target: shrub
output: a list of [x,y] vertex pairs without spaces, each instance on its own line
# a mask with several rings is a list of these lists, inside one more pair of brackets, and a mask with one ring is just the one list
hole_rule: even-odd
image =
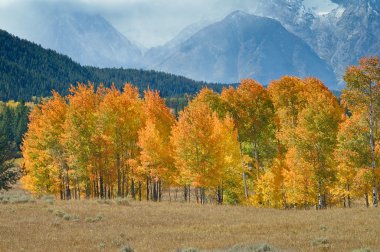
[[42,196],[40,199],[46,203],[52,205],[54,204],[55,198],[54,196],[50,195],[44,195],[46,196]]
[[200,250],[196,248],[185,248],[183,249],[177,249],[177,251],[175,252],[200,252]]
[[134,249],[128,245],[124,245],[123,248],[120,249],[120,252],[134,252]]
[[277,251],[275,248],[268,244],[264,243],[263,244],[253,245],[236,245],[228,249],[221,251],[230,252],[273,252]]
[[10,195],[3,198],[3,202],[5,199],[10,203],[14,204],[29,203],[35,203],[36,201],[34,199],[27,195],[13,194],[14,195]]
[[91,223],[96,221],[92,218],[90,217],[86,217],[88,218],[85,218],[85,222],[88,222]]
[[315,239],[312,243],[312,245],[320,248],[328,248],[329,246],[329,242],[327,238],[323,237]]
[[113,203],[109,200],[97,200],[97,203],[102,204],[104,204],[109,205]]
[[116,247],[120,247],[122,245],[122,241],[123,240],[117,239],[112,241],[112,245]]
[[65,216],[67,214],[63,211],[61,210],[55,210],[54,213],[55,216],[60,217],[61,217],[61,218]]
[[103,216],[99,215],[96,216],[92,218],[93,217],[89,217],[85,218],[85,222],[94,223],[102,220],[103,218]]
[[124,198],[118,198],[115,200],[116,204],[124,206],[130,206],[130,204],[128,200]]
[[100,250],[104,250],[106,248],[106,244],[102,242],[102,243],[99,244],[98,247]]
[[56,198],[52,195],[45,195],[40,198],[40,199],[44,201],[51,201],[49,200],[54,201],[55,199]]
[[31,203],[36,203],[36,200],[33,198],[31,198],[31,200],[30,198],[28,202]]
[[80,220],[80,219],[79,215],[72,215],[71,218],[71,220],[76,222]]
[[321,231],[327,231],[327,227],[325,225],[321,225],[320,228]]
[[60,223],[58,219],[56,217],[52,223],[52,226],[55,227],[59,227],[60,225]]

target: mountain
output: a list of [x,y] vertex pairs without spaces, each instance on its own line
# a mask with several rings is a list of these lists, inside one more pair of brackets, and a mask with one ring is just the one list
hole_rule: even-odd
[[280,22],[287,29],[301,38],[324,60],[332,67],[341,87],[344,85],[342,77],[347,66],[357,63],[360,58],[369,55],[379,54],[380,50],[380,1],[376,0],[333,0],[335,8],[331,12],[319,14],[310,9],[306,8],[302,0],[291,0],[287,1],[277,0],[268,0],[256,9],[255,13],[265,16],[272,17]]
[[35,42],[40,43],[43,47],[55,50],[70,57],[81,64],[85,65],[103,67],[139,67],[142,54],[139,47],[130,41],[120,33],[106,20],[102,16],[78,12],[60,12],[56,11],[49,21],[44,23],[41,28],[41,32],[37,33],[34,37]]
[[[324,56],[329,62],[333,66],[335,71],[338,76],[342,76],[347,65],[357,64],[359,58],[369,55],[380,54],[380,1],[376,0],[349,0],[347,1],[334,1],[337,3],[342,2],[340,6],[328,14],[319,18],[314,24],[312,28],[315,34],[316,39],[312,46],[318,49],[318,51],[325,50],[328,52]],[[330,36],[330,40],[324,40],[325,36]],[[327,48],[331,48],[329,51]]]
[[211,21],[207,20],[202,20],[202,21],[191,24],[187,26],[183,29],[172,39],[163,45],[151,48],[145,52],[144,56],[144,60],[143,60],[145,68],[150,69],[158,62],[167,55],[170,54],[173,49],[183,43],[196,33],[211,23]]
[[317,76],[323,80],[332,88],[342,88],[344,84],[342,77],[347,66],[355,64],[361,57],[380,53],[380,0],[375,0],[256,0],[246,6],[250,13],[254,13],[256,17],[242,12],[236,12],[213,24],[208,20],[195,23],[187,27],[166,44],[152,48],[144,48],[121,34],[103,17],[90,11],[75,12],[72,8],[63,8],[64,4],[53,3],[49,4],[30,4],[30,13],[26,15],[16,14],[9,17],[18,20],[16,26],[23,29],[16,29],[22,37],[66,55],[82,65],[101,67],[113,67],[153,69],[186,76],[192,79],[216,82],[237,82],[242,78],[252,77],[265,84],[281,75]]
[[276,79],[284,75],[294,75],[302,77],[311,76],[319,77],[331,88],[335,88],[336,79],[330,66],[324,61],[302,40],[288,31],[276,20],[269,18],[252,15],[237,10],[219,22],[210,25],[197,32],[187,40],[171,49],[169,53],[152,67],[157,70],[179,74],[199,80],[215,82],[237,82],[242,78],[253,78],[264,84],[268,84],[271,80]]
[[304,4],[307,8],[311,8],[314,12],[320,15],[322,15],[328,13],[333,9],[337,7],[337,4],[330,0],[304,0]]
[[184,77],[153,71],[149,71],[117,68],[109,69],[111,68],[102,69],[94,67],[84,67],[73,61],[69,57],[59,54],[52,50],[45,49],[38,45],[14,36],[5,31],[0,30],[0,100],[19,99],[29,100],[34,96],[50,96],[53,89],[62,94],[67,94],[69,86],[78,82],[86,82],[103,83],[108,87],[113,81],[117,87],[121,88],[125,82],[130,82],[137,86],[141,91],[149,87],[154,90],[159,90],[162,96],[166,97],[181,96],[185,94],[196,94],[202,87],[206,86],[219,92],[226,85],[212,84],[194,81]]

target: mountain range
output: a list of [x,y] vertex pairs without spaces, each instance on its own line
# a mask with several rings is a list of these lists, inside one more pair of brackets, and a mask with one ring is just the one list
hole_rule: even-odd
[[41,44],[43,47],[55,50],[70,57],[81,64],[98,67],[115,67],[136,68],[140,68],[142,53],[140,48],[115,29],[110,23],[101,16],[97,14],[89,14],[81,12],[54,12],[54,15],[45,15],[50,20],[42,25],[42,31],[38,32],[34,35],[34,40]]
[[279,21],[288,30],[301,38],[324,60],[333,68],[339,87],[343,86],[342,77],[347,66],[357,63],[360,58],[366,56],[379,54],[380,50],[380,1],[376,0],[331,0],[338,6],[328,13],[322,15],[305,8],[303,4],[303,0],[291,0],[287,1],[275,0],[269,0],[256,9],[257,14],[273,18]]
[[342,76],[346,67],[357,62],[359,58],[372,54],[378,54],[380,50],[380,0],[333,0],[338,6],[327,14],[320,14],[306,7],[303,0],[257,0],[249,12],[235,11],[219,21],[209,21],[198,22],[186,28],[170,41],[163,45],[145,50],[132,42],[133,38],[127,38],[119,32],[107,20],[97,14],[70,12],[60,12],[41,24],[40,31],[34,34],[33,41],[68,56],[83,65],[99,67],[114,67],[151,69],[181,75],[195,80],[212,82],[233,83],[239,82],[243,78],[253,78],[265,85],[283,75],[294,75],[302,77],[313,76],[320,78],[332,89],[339,89],[343,87]]
[[[251,15],[241,11],[235,11],[219,22],[210,25],[201,30],[182,43],[176,46],[167,54],[150,67],[165,72],[172,72],[179,75],[190,76],[196,79],[214,82],[223,82],[232,83],[244,78],[253,78],[266,85],[272,80],[277,79],[284,75],[293,75],[303,77],[315,75],[322,79],[327,84],[333,87],[336,82],[332,68],[324,61],[301,39],[288,31],[277,21],[273,19]],[[148,51],[145,57],[151,57]]]

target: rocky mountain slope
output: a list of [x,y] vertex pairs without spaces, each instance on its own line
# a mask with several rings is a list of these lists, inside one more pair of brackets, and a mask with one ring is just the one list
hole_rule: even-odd
[[288,31],[278,22],[272,19],[251,15],[241,11],[236,11],[221,21],[213,24],[201,30],[184,42],[174,47],[169,54],[151,67],[157,70],[171,72],[201,80],[217,82],[236,82],[243,78],[254,78],[265,84],[284,75],[295,75],[303,77],[315,76],[320,78],[333,88],[336,82],[332,69],[302,40]]
[[343,86],[342,78],[345,68],[349,65],[356,64],[359,58],[369,55],[379,54],[380,50],[380,1],[376,0],[333,0],[338,6],[330,12],[322,15],[316,13],[309,9],[305,8],[302,0],[292,0],[288,1],[274,0],[269,0],[264,3],[255,10],[260,15],[272,17],[281,22],[287,29],[301,38],[313,48],[316,53],[332,67],[341,87]]

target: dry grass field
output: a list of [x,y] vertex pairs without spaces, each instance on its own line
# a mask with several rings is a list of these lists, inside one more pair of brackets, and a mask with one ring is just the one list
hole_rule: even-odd
[[262,245],[261,249],[243,251],[275,251],[303,251],[352,251],[356,249],[360,251],[370,251],[363,248],[370,248],[372,252],[380,248],[380,209],[367,208],[315,210],[275,210],[238,206],[197,205],[192,203],[166,202],[161,203],[116,201],[106,202],[93,200],[71,201],[66,202],[50,198],[31,200],[20,191],[13,191],[0,195],[0,251],[120,251],[128,245],[136,251],[177,251],[177,249],[195,247],[199,249],[225,251],[226,248],[234,247],[226,251],[240,251],[236,245],[271,244],[272,250]]

